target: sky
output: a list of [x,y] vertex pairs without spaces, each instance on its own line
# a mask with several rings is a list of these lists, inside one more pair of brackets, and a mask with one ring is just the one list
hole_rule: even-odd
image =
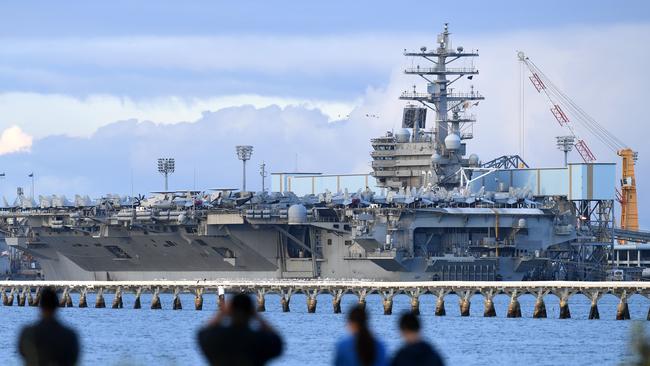
[[[432,2],[328,1],[173,2],[169,1],[54,2],[48,1],[0,2],[0,171],[7,175],[0,182],[0,192],[12,201],[17,185],[30,190],[29,173],[34,172],[36,194],[88,194],[94,198],[106,193],[144,193],[162,188],[162,179],[155,170],[156,157],[175,156],[177,171],[170,177],[170,188],[182,189],[240,185],[240,166],[235,154],[235,144],[250,144],[255,147],[249,167],[249,187],[261,188],[258,166],[263,160],[271,171],[303,170],[330,173],[369,172],[369,139],[399,126],[403,102],[396,100],[401,91],[425,85],[401,71],[417,62],[402,56],[403,50],[432,46],[444,23],[449,22],[453,44],[479,50],[480,57],[473,62],[481,73],[470,82],[459,83],[458,90],[473,87],[487,98],[472,110],[478,120],[467,148],[485,160],[501,155],[521,153],[532,166],[559,166],[563,157],[555,146],[555,136],[566,134],[549,113],[547,101],[528,83],[524,83],[525,151],[519,151],[520,68],[515,53],[522,49],[558,86],[601,124],[639,153],[637,172],[642,227],[650,229],[650,209],[644,207],[650,187],[645,100],[650,77],[645,71],[650,57],[650,4],[646,1],[562,1],[539,2],[499,1]],[[577,128],[577,133],[588,142],[600,162],[618,162],[618,157],[592,136]],[[580,160],[574,151],[569,160]]]

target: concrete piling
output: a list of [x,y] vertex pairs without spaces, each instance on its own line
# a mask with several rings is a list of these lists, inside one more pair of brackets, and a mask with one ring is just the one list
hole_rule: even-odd
[[265,304],[265,291],[263,290],[258,290],[257,293],[257,312],[264,312],[266,311]]
[[99,288],[99,289],[96,295],[95,308],[104,308],[106,307],[105,302],[103,295],[103,288]]
[[152,296],[151,304],[150,308],[153,309],[162,309],[162,307],[159,295],[159,290],[160,289],[156,288],[153,293]]
[[534,304],[533,318],[538,319],[543,318],[547,318],[547,313],[546,308],[543,297],[549,292],[539,289],[535,292],[537,292],[535,306]]
[[521,309],[520,304],[518,300],[518,295],[516,291],[514,291],[511,296],[511,299],[508,307],[507,314],[507,318],[520,318],[521,316]]
[[70,294],[70,291],[67,287],[64,291],[64,295],[62,299],[63,303],[63,306],[68,307],[73,307],[73,305],[72,298]]
[[182,310],[182,305],[179,294],[179,290],[177,289],[174,290],[172,305],[172,309],[175,310]]
[[435,311],[435,316],[445,316],[446,314],[444,298],[446,294],[447,293],[443,290],[439,290],[436,295],[437,297]]
[[588,319],[592,320],[594,319],[598,319],[600,318],[599,314],[599,310],[597,304],[597,302],[592,300],[590,310],[588,317]]
[[[30,306],[35,307],[40,305],[41,292],[41,288],[39,287],[37,287],[34,298],[33,298],[31,303]],[[31,294],[30,295],[31,297]]]
[[493,300],[494,292],[493,290],[490,290],[483,294],[485,300],[484,301],[484,317],[496,317],[496,313]]
[[381,292],[383,308],[384,310],[384,315],[391,315],[392,313],[394,290],[390,289],[392,290],[387,291],[383,291]]
[[8,296],[7,297],[6,304],[4,305],[9,306],[13,306],[14,298],[15,288],[11,288],[11,290]]
[[281,302],[282,312],[289,312],[290,310],[290,306],[289,306],[292,293],[291,289],[287,290],[281,290],[280,294],[281,296]]
[[226,305],[225,296],[225,291],[223,287],[219,287],[217,293],[218,297],[217,299],[218,309],[219,311],[223,311],[224,310]]
[[31,292],[31,288],[28,287],[27,290],[27,306],[34,306],[33,303],[34,303],[34,299]]
[[282,312],[290,312],[290,307],[289,305],[290,299],[282,296],[281,301]]
[[617,320],[629,320],[630,318],[629,310],[627,300],[627,292],[625,291],[624,290],[620,297],[620,301],[617,307],[616,321]]
[[367,289],[364,288],[359,291],[357,291],[358,299],[358,305],[360,308],[365,310],[366,306],[366,297],[368,293]]
[[571,318],[571,316],[568,301],[568,297],[561,296],[560,301],[560,305],[559,303],[560,310],[559,315],[559,319],[567,319]]
[[417,315],[421,314],[420,313],[419,304],[420,306],[419,296],[421,295],[421,291],[418,289],[415,290],[410,292],[410,298],[411,312]]
[[195,298],[194,300],[195,310],[202,310],[203,306],[203,290],[199,288],[198,287],[195,291]]
[[339,289],[337,290],[331,291],[333,297],[332,302],[333,307],[333,311],[336,315],[341,313],[341,300],[343,295],[343,291]]
[[123,308],[122,291],[120,287],[119,286],[116,290],[114,296],[115,294],[112,304],[112,309],[119,309]]
[[312,294],[307,296],[307,307],[308,313],[315,313],[316,311],[316,305],[317,303],[316,294]]
[[80,296],[78,306],[80,308],[86,308],[88,307],[87,302],[87,291],[85,288],[80,291]]
[[460,310],[460,315],[463,317],[468,317],[470,314],[470,302],[471,292],[469,291],[463,291],[459,294],[460,298],[459,302]]
[[[265,295],[269,292],[279,294],[283,312],[289,312],[291,296],[296,291],[306,295],[307,313],[316,313],[318,296],[322,294],[331,294],[334,313],[341,313],[341,298],[346,294],[358,295],[358,305],[365,308],[368,295],[381,296],[384,315],[393,314],[394,296],[400,294],[408,295],[411,312],[421,313],[420,304],[421,296],[436,296],[435,316],[446,316],[445,296],[452,292],[459,297],[459,310],[462,317],[470,316],[471,296],[480,293],[484,298],[484,317],[496,317],[494,298],[497,294],[509,294],[510,300],[506,316],[510,318],[522,317],[522,310],[518,298],[523,294],[537,295],[532,318],[547,318],[547,313],[544,298],[549,293],[559,298],[559,319],[570,319],[569,298],[578,293],[583,294],[592,300],[588,319],[600,319],[598,300],[605,294],[613,294],[619,297],[616,319],[630,319],[628,297],[635,294],[650,297],[650,283],[601,282],[570,282],[566,281],[552,282],[474,282],[452,281],[388,282],[309,280],[269,280],[262,283],[258,281],[214,281],[210,282],[182,281],[96,281],[83,283],[58,281],[50,283],[43,281],[0,281],[0,297],[4,306],[12,306],[16,297],[18,306],[37,306],[40,300],[42,286],[50,286],[60,293],[60,306],[72,307],[72,291],[79,293],[79,308],[88,307],[87,291],[95,292],[95,308],[105,308],[104,291],[114,295],[111,308],[123,308],[124,291],[135,293],[134,309],[141,308],[141,295],[143,291],[152,293],[151,309],[162,309],[160,290],[173,292],[172,309],[182,309],[180,293],[194,293],[194,308],[202,311],[205,291],[217,290],[219,308],[223,307],[227,293],[257,294],[257,311],[265,311]],[[650,322],[650,309],[646,317]],[[32,289],[37,289],[32,295]]]
[[135,293],[134,308],[135,309],[141,309],[141,298],[142,288],[137,288]]
[[23,307],[25,306],[26,302],[26,295],[27,289],[24,287],[23,287],[18,297],[18,306]]
[[597,291],[595,291],[588,294],[591,300],[590,312],[589,313],[588,319],[592,320],[593,319],[600,319],[598,306],[597,304],[600,297],[600,293]]

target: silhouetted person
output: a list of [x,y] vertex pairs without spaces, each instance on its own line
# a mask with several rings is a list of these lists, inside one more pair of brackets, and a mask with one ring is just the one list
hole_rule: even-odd
[[421,339],[420,330],[420,323],[418,317],[410,311],[401,316],[399,324],[400,330],[405,343],[397,352],[392,361],[391,366],[440,366],[444,365],[442,358],[430,344]]
[[279,356],[282,352],[282,341],[278,334],[261,317],[257,316],[253,303],[249,296],[244,294],[237,294],[209,325],[200,330],[198,334],[198,340],[203,353],[211,365],[226,366],[234,365],[249,366],[264,365],[270,360]]
[[45,288],[41,291],[40,304],[41,319],[33,325],[27,326],[22,330],[19,339],[19,351],[25,362],[25,365],[63,366],[76,364],[79,356],[79,345],[76,333],[71,329],[63,325],[57,320],[55,315],[59,305],[58,298],[55,291],[51,288]]
[[337,343],[334,364],[337,366],[383,366],[387,364],[386,353],[384,345],[373,337],[368,327],[368,318],[365,310],[361,307],[356,307],[349,313],[347,326],[350,334]]

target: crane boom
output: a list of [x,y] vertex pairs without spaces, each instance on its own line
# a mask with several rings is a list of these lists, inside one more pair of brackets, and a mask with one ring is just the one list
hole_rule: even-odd
[[637,159],[637,153],[630,148],[601,125],[558,88],[552,82],[521,50],[518,54],[519,61],[525,65],[530,73],[529,79],[538,93],[545,95],[551,106],[550,111],[561,126],[567,129],[574,140],[574,147],[585,163],[592,163],[596,161],[596,157],[583,139],[578,138],[574,129],[570,116],[588,131],[622,159],[622,168],[621,191],[618,199],[621,205],[621,212],[620,225],[622,229],[633,230],[638,230],[638,215],[636,182],[634,166]]

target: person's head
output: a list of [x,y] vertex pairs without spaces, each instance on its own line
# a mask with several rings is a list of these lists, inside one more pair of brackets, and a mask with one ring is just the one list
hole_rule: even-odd
[[362,365],[369,366],[373,364],[375,357],[375,344],[374,339],[368,328],[368,317],[364,307],[358,306],[353,308],[348,315],[348,327],[351,333],[355,336],[356,344],[356,349],[358,357]]
[[59,306],[58,297],[54,289],[50,287],[46,287],[41,290],[40,295],[40,301],[39,305],[41,310],[42,316],[49,317],[53,316]]
[[237,294],[231,299],[230,304],[230,314],[233,324],[243,325],[248,324],[255,314],[255,311],[253,303],[251,299],[248,295],[244,294]]
[[405,341],[410,343],[419,340],[420,334],[420,323],[418,317],[412,312],[405,312],[401,317],[399,323],[399,327],[403,337]]

